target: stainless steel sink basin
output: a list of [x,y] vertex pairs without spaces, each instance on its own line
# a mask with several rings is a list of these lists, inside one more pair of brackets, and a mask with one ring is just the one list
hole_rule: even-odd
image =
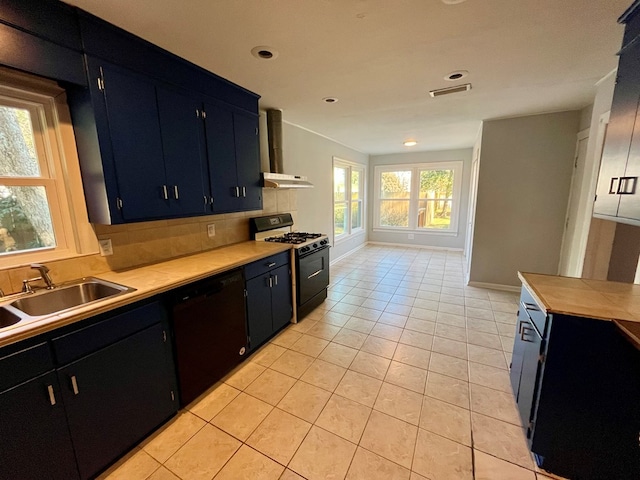
[[136,289],[92,277],[90,277],[60,285],[51,290],[40,290],[35,293],[26,295],[0,308],[0,328],[12,325],[28,317],[39,317],[58,313],[94,302],[130,292]]

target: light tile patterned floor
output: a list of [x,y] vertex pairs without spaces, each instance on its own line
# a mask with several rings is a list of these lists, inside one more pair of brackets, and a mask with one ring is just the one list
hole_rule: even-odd
[[273,479],[424,480],[539,480],[548,478],[536,472],[526,444],[510,387],[508,371],[517,307],[517,294],[464,286],[464,256],[456,253],[410,248],[367,246],[332,267],[332,282],[328,300],[300,323],[288,327],[222,382],[211,389],[102,476],[111,480]]

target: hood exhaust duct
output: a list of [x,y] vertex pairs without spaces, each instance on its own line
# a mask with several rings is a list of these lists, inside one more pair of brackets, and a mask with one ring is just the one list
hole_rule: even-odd
[[267,111],[268,150],[269,157],[270,172],[263,172],[263,186],[269,188],[312,188],[314,185],[307,181],[307,177],[285,174],[283,164],[282,119],[282,110],[271,109]]

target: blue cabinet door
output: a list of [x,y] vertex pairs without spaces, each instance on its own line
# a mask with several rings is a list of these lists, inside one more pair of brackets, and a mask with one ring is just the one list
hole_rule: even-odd
[[211,195],[213,199],[212,210],[216,213],[237,211],[239,202],[239,188],[237,180],[236,160],[235,156],[234,129],[233,112],[229,109],[210,103],[205,104],[206,117],[205,126]]
[[279,330],[288,324],[292,317],[292,291],[291,276],[289,270],[289,265],[284,265],[271,272],[273,285],[272,290],[272,297],[273,331]]
[[206,147],[204,137],[204,129],[199,102],[188,94],[160,85],[157,88],[157,97],[168,192],[170,200],[170,215],[175,216],[183,216],[203,214],[208,207],[208,194],[209,188],[206,180]]
[[157,324],[72,363],[58,370],[70,430],[81,478],[91,478],[139,442],[140,439],[177,411],[177,403],[172,397],[172,383],[167,358],[170,354],[169,345],[164,339],[162,324]]
[[[106,118],[98,117],[95,122],[102,123],[102,129],[98,125],[101,147],[102,156],[111,151],[119,195],[122,201],[122,215],[125,221],[133,221],[167,217],[169,213],[169,200],[165,199],[164,188],[167,184],[164,165],[161,134],[156,97],[156,89],[153,81],[134,73],[102,62],[99,66],[101,70],[104,88],[101,92],[106,110]],[[109,144],[106,152],[102,149],[105,143]]]
[[78,474],[59,384],[55,372],[50,372],[0,393],[0,478],[6,479],[37,480],[44,478],[63,480],[78,479]]
[[240,209],[245,210],[258,210],[262,209],[262,188],[260,182],[260,162],[258,128],[258,116],[246,114],[238,112],[234,112],[233,117],[238,184],[241,190],[241,196]]
[[247,314],[248,330],[250,341],[250,349],[253,350],[261,344],[272,335],[273,331],[272,316],[271,299],[270,274],[268,273],[246,281],[247,298]]

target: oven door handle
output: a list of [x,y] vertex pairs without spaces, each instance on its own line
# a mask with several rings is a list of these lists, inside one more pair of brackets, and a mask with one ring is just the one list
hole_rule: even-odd
[[320,274],[324,269],[321,269],[312,274],[307,277],[307,279],[311,279],[311,278],[316,276]]

